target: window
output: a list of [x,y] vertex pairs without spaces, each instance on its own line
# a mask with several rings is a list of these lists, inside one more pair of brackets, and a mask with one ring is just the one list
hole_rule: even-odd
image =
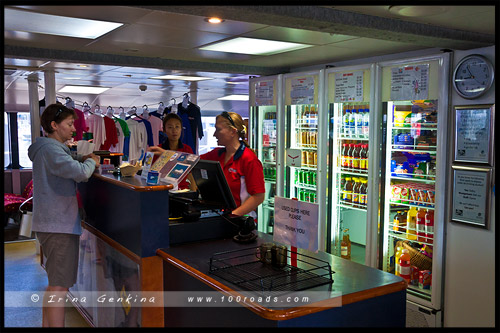
[[199,146],[199,153],[200,155],[208,152],[217,147],[217,140],[214,136],[215,128],[216,117],[214,116],[212,117],[204,116],[202,117],[203,133],[203,138],[200,139]]
[[32,168],[32,163],[28,156],[28,148],[31,144],[31,132],[30,113],[26,112],[6,112],[4,115],[4,168],[11,168],[15,169],[22,168]]

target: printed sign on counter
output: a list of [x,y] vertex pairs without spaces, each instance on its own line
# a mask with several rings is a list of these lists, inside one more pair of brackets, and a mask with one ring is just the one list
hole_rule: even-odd
[[355,71],[357,72],[341,73],[335,73],[335,103],[348,102],[363,102],[363,71]]
[[316,204],[294,200],[276,196],[274,207],[275,211],[274,213],[275,219],[273,240],[280,243],[315,252],[319,250],[318,243],[318,205]]
[[391,100],[397,101],[406,100],[423,100],[428,99],[429,64],[420,64],[416,65],[392,68],[391,71]]

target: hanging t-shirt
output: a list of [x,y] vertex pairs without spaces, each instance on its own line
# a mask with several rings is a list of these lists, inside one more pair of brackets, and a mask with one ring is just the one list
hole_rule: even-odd
[[203,136],[203,128],[201,118],[201,111],[199,106],[190,102],[189,102],[186,108],[183,107],[182,103],[178,104],[178,114],[186,113],[188,117],[191,129],[192,140],[194,144],[192,147],[195,152],[197,151],[198,142]]
[[115,124],[115,123],[112,118],[108,117],[109,116],[104,116],[103,118],[105,126],[106,134],[106,139],[102,145],[100,146],[100,150],[109,150],[111,146],[115,146],[118,142],[118,138],[117,131]]
[[134,118],[139,122],[145,123],[144,124],[146,129],[147,137],[147,146],[154,146],[153,134],[152,129],[151,123],[147,120],[141,117],[137,117],[139,118]]
[[102,115],[96,114],[90,114],[87,119],[87,124],[89,128],[89,132],[93,133],[93,141],[97,150],[98,146],[100,150],[101,145],[105,142],[106,138],[106,133],[104,120]]
[[147,147],[147,135],[146,128],[144,122],[139,122],[130,117],[126,122],[130,131],[129,143],[128,150],[128,161],[136,161],[143,157],[141,155],[145,154]]
[[75,141],[81,140],[83,138],[83,134],[87,129],[85,118],[83,111],[80,110],[76,108],[74,108],[74,110],[77,116],[77,118],[74,122],[74,124],[76,131]]
[[160,142],[160,132],[161,134],[163,128],[163,124],[162,120],[158,117],[154,116],[153,117],[151,112],[149,115],[150,115],[148,119],[147,119],[150,123],[153,136],[153,142],[156,147]]

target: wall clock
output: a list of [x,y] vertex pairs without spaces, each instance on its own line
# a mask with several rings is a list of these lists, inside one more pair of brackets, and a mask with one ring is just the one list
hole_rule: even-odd
[[467,99],[474,99],[483,95],[491,88],[494,78],[494,68],[490,61],[484,56],[475,54],[464,57],[457,65],[454,71],[453,78],[453,86],[459,95]]

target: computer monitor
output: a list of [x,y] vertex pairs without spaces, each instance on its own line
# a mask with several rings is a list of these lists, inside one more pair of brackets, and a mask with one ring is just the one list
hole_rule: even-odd
[[201,203],[207,206],[217,209],[228,209],[231,211],[237,208],[236,204],[220,164],[218,161],[204,160],[200,159],[191,171],[201,196]]

